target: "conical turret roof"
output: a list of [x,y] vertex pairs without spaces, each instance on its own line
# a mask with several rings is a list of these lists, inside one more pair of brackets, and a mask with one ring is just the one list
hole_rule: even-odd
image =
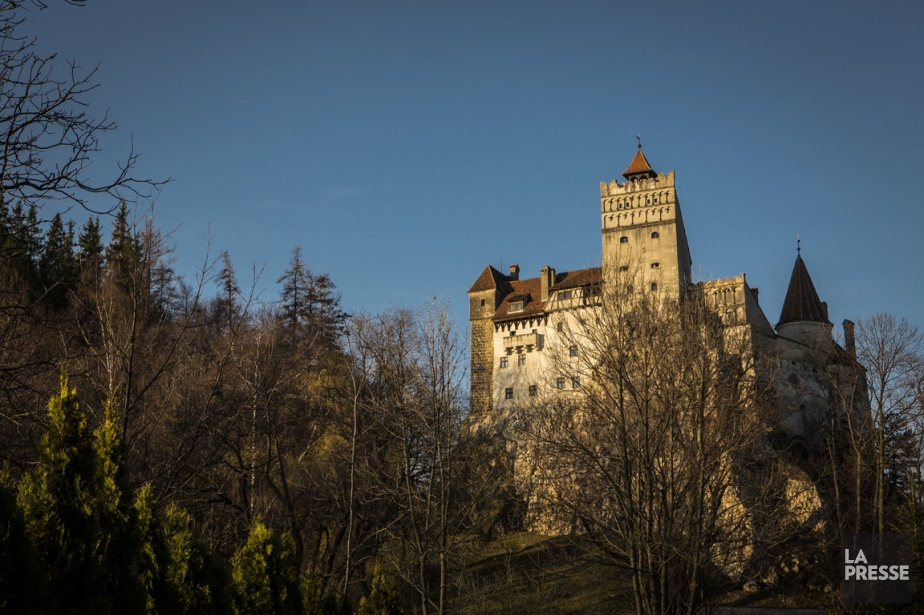
[[629,166],[623,173],[623,176],[627,179],[637,176],[654,177],[656,174],[651,167],[640,146]]
[[805,321],[828,323],[827,311],[820,300],[800,253],[796,259],[779,321],[777,326],[792,322]]

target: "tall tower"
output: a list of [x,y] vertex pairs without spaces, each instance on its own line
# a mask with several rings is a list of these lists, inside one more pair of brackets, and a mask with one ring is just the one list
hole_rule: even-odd
[[669,172],[666,176],[653,170],[643,152],[639,141],[638,150],[629,166],[623,174],[626,182],[601,183],[601,201],[604,279],[609,285],[626,284],[632,292],[659,292],[666,298],[678,299],[691,279],[691,258],[675,187],[674,172]]

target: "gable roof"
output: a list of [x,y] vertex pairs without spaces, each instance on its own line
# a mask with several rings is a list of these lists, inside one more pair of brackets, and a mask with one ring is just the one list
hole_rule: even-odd
[[557,274],[555,283],[550,290],[559,290],[577,287],[602,282],[602,267],[595,267],[590,268],[577,270]]
[[636,175],[644,175],[652,177],[656,174],[651,167],[640,146],[628,168],[623,173],[623,175],[627,180]]
[[818,295],[801,255],[797,255],[786,296],[777,326],[791,322],[802,321],[820,322],[825,323],[829,322],[827,316],[826,311]]
[[470,293],[501,288],[508,283],[508,278],[491,266],[489,264],[482,272],[471,287],[467,292]]

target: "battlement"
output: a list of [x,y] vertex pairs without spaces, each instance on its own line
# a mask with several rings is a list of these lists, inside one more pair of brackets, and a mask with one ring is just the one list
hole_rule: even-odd
[[631,181],[627,181],[620,183],[615,179],[609,183],[601,182],[601,197],[618,196],[639,192],[669,188],[673,188],[675,184],[674,171],[671,171],[666,175],[659,173],[653,178],[642,178],[638,180]]

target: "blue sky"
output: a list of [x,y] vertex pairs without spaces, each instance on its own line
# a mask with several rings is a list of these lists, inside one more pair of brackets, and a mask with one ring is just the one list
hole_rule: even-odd
[[804,259],[834,322],[885,310],[924,326],[923,217],[918,178],[924,168],[924,4],[908,2],[412,2],[292,2],[91,0],[83,9],[56,3],[45,11],[29,10],[24,30],[38,37],[39,48],[89,67],[99,64],[99,87],[87,98],[96,116],[107,110],[120,128],[106,139],[92,171],[103,175],[134,139],[141,175],[173,179],[156,201],[161,227],[175,230],[177,268],[190,276],[206,255],[205,235],[213,235],[212,254],[228,249],[245,286],[253,263],[263,268],[263,298],[271,299],[294,246],[301,245],[306,262],[316,272],[330,272],[348,311],[418,303],[423,295],[450,294],[457,314],[468,317],[465,292],[486,264],[519,263],[525,276],[536,276],[545,263],[561,271],[594,265],[600,260],[599,182],[619,177],[634,153],[637,130],[654,169],[675,172],[695,269],[712,278],[746,273],[772,323],[777,321],[801,234]]

